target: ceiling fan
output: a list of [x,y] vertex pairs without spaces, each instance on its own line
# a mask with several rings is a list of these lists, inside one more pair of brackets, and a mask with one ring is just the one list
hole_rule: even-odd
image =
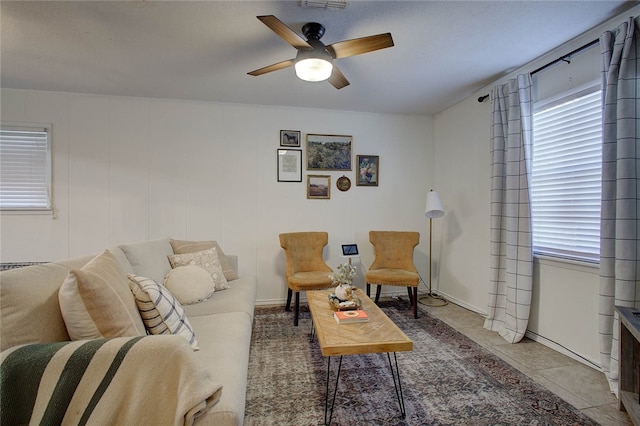
[[391,34],[387,33],[337,42],[330,45],[326,45],[320,41],[325,32],[325,28],[321,24],[313,22],[305,24],[301,29],[307,41],[273,15],[257,16],[257,18],[284,40],[298,50],[296,58],[283,61],[249,72],[248,75],[257,76],[294,66],[298,77],[307,81],[319,81],[328,80],[336,89],[340,89],[350,84],[340,70],[333,64],[333,60],[357,55],[394,46]]

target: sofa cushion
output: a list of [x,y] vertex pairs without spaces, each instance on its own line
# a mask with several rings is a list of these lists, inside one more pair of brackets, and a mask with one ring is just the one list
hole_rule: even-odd
[[[130,291],[127,276],[122,270],[118,262],[108,249],[80,269],[72,269],[71,274],[75,276],[77,283],[77,290],[86,309],[100,334],[92,337],[97,338],[102,337],[106,338],[145,335],[145,329]],[[70,284],[71,291],[73,291],[73,280],[66,280],[65,284]],[[71,328],[68,322],[67,329]]]
[[152,279],[158,283],[162,283],[165,277],[171,269],[168,259],[168,256],[173,254],[173,250],[167,237],[166,239],[153,240],[121,245],[117,246],[123,251],[132,267],[134,274]]
[[200,303],[183,306],[190,320],[197,316],[207,316],[212,314],[236,312],[242,312],[252,320],[254,313],[255,302],[257,294],[257,280],[255,276],[249,275],[241,277],[225,291],[217,292],[210,298]]
[[237,272],[227,260],[226,256],[216,241],[194,241],[170,239],[170,243],[175,254],[183,254],[196,252],[213,248],[216,250],[225,277],[228,282],[236,279],[239,277]]
[[[252,329],[252,319],[247,315],[240,312],[225,313],[192,318],[194,329],[200,338],[201,350],[194,353],[195,358],[203,364],[210,372],[217,382],[223,384],[224,388],[217,403],[207,412],[206,417],[202,418],[203,423],[211,425],[243,425],[245,410],[249,359]],[[217,293],[212,299],[218,296]]]
[[58,341],[70,340],[61,314],[58,302],[58,290],[68,273],[68,269],[63,266],[49,263],[8,270],[0,272],[0,308],[1,318],[0,325],[1,351],[13,346],[31,343],[46,343]]
[[170,271],[164,281],[164,285],[176,298],[182,305],[187,305],[204,301],[211,297],[215,291],[215,287],[213,279],[210,273],[201,267],[194,265],[188,265],[184,266],[180,266]]
[[114,256],[120,265],[125,274],[131,274],[135,273],[132,266],[127,257],[124,251],[118,246],[114,246],[109,248],[110,251]]
[[229,286],[223,272],[217,253],[215,249],[209,249],[201,251],[183,254],[173,254],[168,256],[171,267],[176,268],[180,266],[193,265],[200,266],[212,275],[216,291],[224,290],[229,288]]
[[197,338],[182,306],[168,290],[151,279],[134,275],[129,275],[129,285],[133,294],[141,316],[148,331],[153,335],[168,334],[181,335],[186,339],[194,350],[199,350]]

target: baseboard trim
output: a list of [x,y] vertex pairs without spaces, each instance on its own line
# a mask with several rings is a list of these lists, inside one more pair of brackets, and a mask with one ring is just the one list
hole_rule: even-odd
[[469,304],[450,295],[446,293],[441,292],[433,293],[442,297],[451,303],[455,304],[468,310],[476,313],[484,317],[487,317],[487,312],[475,306]]
[[526,337],[552,349],[598,371],[603,372],[598,361],[589,358],[576,353],[555,342],[529,330],[525,334]]

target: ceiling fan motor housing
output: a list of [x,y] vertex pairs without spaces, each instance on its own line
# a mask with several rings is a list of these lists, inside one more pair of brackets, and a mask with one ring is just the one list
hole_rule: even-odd
[[305,36],[309,40],[320,40],[325,32],[325,27],[321,24],[315,22],[311,22],[306,24],[302,27],[302,31]]
[[306,23],[302,28],[302,32],[307,38],[307,42],[312,48],[311,50],[299,49],[296,56],[296,61],[300,61],[309,58],[323,59],[331,63],[333,59],[332,55],[327,50],[325,45],[320,40],[325,32],[325,27],[321,24],[314,22]]
[[304,49],[298,49],[296,57],[296,61],[302,60],[308,58],[316,58],[323,59],[329,62],[333,62],[333,58],[326,48],[326,47],[321,41],[311,39],[307,42],[312,46],[312,50]]

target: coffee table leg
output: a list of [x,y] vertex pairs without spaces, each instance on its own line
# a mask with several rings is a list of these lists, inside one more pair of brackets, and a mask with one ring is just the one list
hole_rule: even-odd
[[[341,366],[343,357],[340,355],[338,370],[336,377],[332,400],[330,410],[329,409],[328,398],[329,400],[329,386],[331,357],[327,357],[327,374],[325,396],[325,413],[324,415],[325,425],[329,425],[331,423],[333,412],[335,406],[335,402],[341,369]],[[327,415],[329,411],[329,417],[327,421]],[[394,383],[395,381],[395,375],[394,377]]]
[[[403,419],[406,418],[406,412],[400,377],[400,371],[398,366],[396,352],[393,353],[394,356],[395,370],[389,353],[387,353],[389,364],[393,378],[396,395],[398,399],[399,404],[401,413]],[[397,376],[397,382],[396,379],[396,374]]]

